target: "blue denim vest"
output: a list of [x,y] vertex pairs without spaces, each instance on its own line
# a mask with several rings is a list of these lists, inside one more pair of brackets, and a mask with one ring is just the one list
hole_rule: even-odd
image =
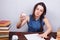
[[40,32],[40,28],[42,23],[42,28],[44,26],[44,22],[43,21],[41,22],[40,19],[36,20],[33,20],[35,19],[31,16],[33,15],[30,15],[30,19],[28,23],[27,21],[28,27],[28,32]]

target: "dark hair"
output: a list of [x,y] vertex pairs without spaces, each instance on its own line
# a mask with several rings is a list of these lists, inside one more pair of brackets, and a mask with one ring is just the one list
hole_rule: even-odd
[[[32,17],[35,18],[35,14],[34,16],[35,12],[35,11],[38,5],[41,5],[44,9],[44,10],[40,17],[40,19],[41,23],[43,19],[46,14],[46,5],[42,2],[37,3],[34,7]],[[43,28],[40,29],[43,31]],[[41,25],[42,27],[42,24]]]
[[42,2],[38,2],[40,3],[37,3],[34,7],[32,16],[35,17],[34,13],[35,15],[35,10],[39,4],[40,5],[44,8],[44,10],[41,16],[40,15],[40,19],[41,21],[44,17],[45,14],[46,16],[46,7],[44,3]]

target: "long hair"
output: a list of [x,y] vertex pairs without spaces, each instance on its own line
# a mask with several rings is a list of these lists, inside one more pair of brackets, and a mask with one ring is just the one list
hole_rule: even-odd
[[[44,10],[40,17],[40,22],[42,22],[42,19],[43,21],[45,14],[46,16],[46,5],[42,2],[37,3],[34,7],[32,16],[35,20],[35,11],[38,5],[41,5],[44,9]],[[40,31],[42,32],[43,31],[42,24],[41,25]]]

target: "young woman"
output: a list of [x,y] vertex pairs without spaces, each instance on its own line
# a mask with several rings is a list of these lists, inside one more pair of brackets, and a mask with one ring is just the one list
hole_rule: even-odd
[[28,26],[28,32],[43,32],[43,26],[46,25],[47,30],[42,34],[39,35],[40,37],[47,38],[47,36],[52,30],[51,26],[47,18],[45,17],[46,13],[46,7],[44,3],[42,2],[38,3],[34,6],[34,7],[32,15],[28,16],[24,16],[20,15],[20,20],[17,24],[17,28],[19,28],[25,24],[26,22]]

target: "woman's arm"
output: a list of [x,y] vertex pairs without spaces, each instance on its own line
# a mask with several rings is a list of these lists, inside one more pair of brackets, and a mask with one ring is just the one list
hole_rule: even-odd
[[44,21],[47,29],[44,33],[39,35],[39,36],[44,38],[48,38],[48,36],[47,36],[52,30],[51,26],[47,18],[45,17],[43,21]]
[[51,26],[47,18],[45,16],[44,20],[45,24],[47,28],[47,30],[43,33],[47,35],[52,31],[52,30]]

